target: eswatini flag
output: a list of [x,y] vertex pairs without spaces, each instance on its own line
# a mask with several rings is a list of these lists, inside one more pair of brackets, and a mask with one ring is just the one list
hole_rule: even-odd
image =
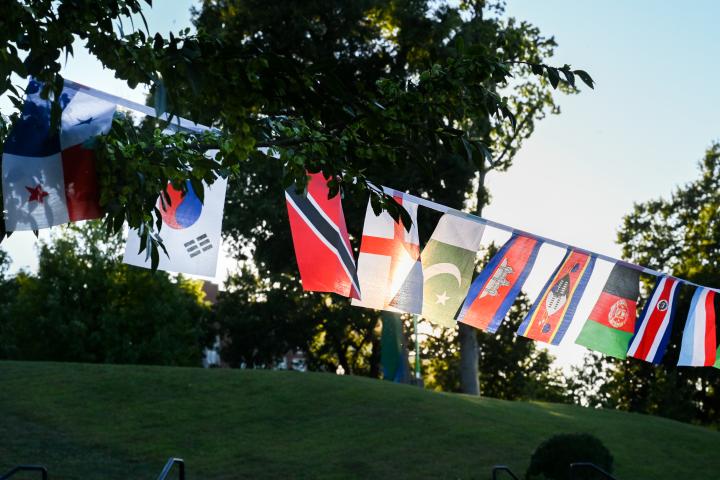
[[637,316],[637,302],[639,294],[639,271],[617,262],[613,267],[600,295],[575,343],[611,356],[622,359],[626,358],[628,347],[634,332]]
[[683,366],[714,366],[717,360],[718,343],[717,334],[717,314],[720,297],[714,290],[698,287],[693,296],[683,334],[681,349],[678,365]]
[[286,201],[294,246],[303,287],[307,291],[332,292],[348,297],[359,298],[360,292],[356,269],[342,208],[340,194],[328,199],[329,190],[326,181],[321,173],[311,174],[306,194],[297,193],[294,185],[286,190]]
[[675,302],[677,295],[679,280],[663,276],[657,282],[650,297],[644,307],[634,335],[631,341],[628,352],[628,356],[644,360],[653,363],[659,363],[662,359],[667,346],[671,330],[673,318],[676,310]]
[[523,322],[518,329],[518,334],[530,338],[555,345],[559,344],[573,319],[577,306],[592,273],[595,261],[595,256],[573,250],[568,250],[563,259],[548,281]]
[[99,203],[99,192],[94,153],[86,144],[91,138],[109,132],[116,105],[96,98],[82,91],[67,87],[61,92],[59,103],[62,110],[59,131],[51,128],[50,114],[52,101],[40,98],[42,83],[32,80],[26,91],[26,98],[21,116],[13,126],[3,146],[2,165],[2,184],[6,229],[10,231],[35,230],[74,221],[97,218],[102,214]]
[[514,234],[492,258],[488,264],[473,282],[457,317],[458,321],[492,333],[496,332],[519,293],[529,273],[533,267],[542,242],[537,239],[520,235]]

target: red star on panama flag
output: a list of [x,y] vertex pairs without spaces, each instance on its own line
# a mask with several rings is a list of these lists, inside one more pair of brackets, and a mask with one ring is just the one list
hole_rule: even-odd
[[43,203],[43,199],[49,195],[49,193],[43,190],[41,185],[39,184],[34,188],[26,186],[26,188],[30,194],[28,202],[34,201],[38,201],[39,203]]

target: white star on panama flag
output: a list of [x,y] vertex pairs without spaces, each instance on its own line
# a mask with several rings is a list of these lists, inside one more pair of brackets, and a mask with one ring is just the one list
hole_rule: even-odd
[[436,294],[437,300],[436,299],[436,304],[440,304],[445,305],[447,300],[451,297],[447,296],[446,291],[442,291],[444,292],[441,294]]

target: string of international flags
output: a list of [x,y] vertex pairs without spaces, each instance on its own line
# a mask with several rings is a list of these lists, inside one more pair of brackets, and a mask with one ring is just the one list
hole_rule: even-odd
[[[304,290],[336,293],[351,298],[351,305],[420,315],[439,326],[451,327],[460,322],[491,333],[499,328],[535,266],[542,244],[564,248],[565,254],[545,284],[516,333],[554,346],[561,342],[573,322],[584,321],[575,343],[618,358],[632,357],[659,364],[665,352],[676,312],[679,284],[695,287],[682,337],[679,365],[720,367],[716,319],[718,290],[469,214],[400,191],[384,188],[409,214],[413,224],[408,231],[385,211],[376,216],[368,202],[357,263],[351,247],[339,195],[329,200],[326,182],[321,174],[312,174],[306,192],[298,194],[293,186],[286,191],[286,203],[301,280]],[[13,126],[3,146],[2,179],[5,224],[8,231],[40,229],[75,221],[102,217],[93,151],[84,145],[94,136],[108,133],[118,105],[154,117],[153,108],[67,80],[60,99],[62,111],[59,133],[50,130],[50,102],[39,97],[40,83],[30,81],[21,117]],[[158,269],[214,277],[221,244],[222,217],[227,181],[220,178],[210,186],[205,185],[205,200],[201,202],[189,184],[185,194],[168,185],[169,206],[157,200],[163,226],[161,236],[170,257],[162,256]],[[612,269],[587,319],[576,319],[576,310],[598,260],[612,263]],[[476,257],[487,226],[510,232],[511,236],[474,279]],[[422,251],[417,226],[418,207],[433,209],[443,214]],[[139,233],[130,231],[123,261],[148,268],[151,260],[139,251]],[[657,276],[656,283],[638,318],[637,314],[640,273]],[[199,133],[210,128],[177,118],[172,128]]]
[[[573,322],[585,321],[575,342],[590,349],[618,358],[631,357],[659,364],[667,347],[677,307],[679,284],[686,284],[695,287],[682,339],[678,365],[720,367],[720,347],[716,333],[717,289],[703,286],[644,267],[570,245],[446,207],[426,199],[388,188],[383,189],[409,213],[413,225],[407,230],[386,212],[376,215],[368,202],[357,264],[352,254],[339,195],[329,200],[326,181],[320,173],[311,175],[306,192],[298,194],[293,186],[285,192],[295,251],[303,287],[307,291],[331,292],[352,298],[352,305],[419,315],[438,326],[451,327],[460,322],[491,333],[497,331],[522,289],[544,243],[565,249],[565,254],[544,285],[516,334],[558,346]],[[598,259],[612,263],[612,269],[587,319],[576,319],[576,311]],[[487,226],[510,232],[511,236],[473,280],[475,258],[480,248],[484,231]],[[420,206],[444,213],[421,252],[416,218]],[[641,273],[657,276],[657,281],[639,316],[637,312]]]

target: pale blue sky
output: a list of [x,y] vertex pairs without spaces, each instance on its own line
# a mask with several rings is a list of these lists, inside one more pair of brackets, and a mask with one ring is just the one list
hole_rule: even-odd
[[[507,173],[491,174],[488,180],[493,200],[484,215],[494,220],[606,254],[619,255],[614,236],[623,216],[631,210],[634,203],[669,194],[674,187],[697,177],[697,163],[707,146],[719,137],[720,65],[716,60],[720,37],[715,21],[720,15],[720,3],[707,0],[690,2],[632,1],[508,0],[508,14],[537,25],[545,35],[554,35],[559,44],[553,64],[567,63],[589,71],[597,83],[595,91],[586,89],[579,95],[558,98],[564,113],[543,120],[516,159],[513,167]],[[142,90],[132,91],[78,47],[76,57],[70,60],[63,73],[70,79],[139,101],[143,100]],[[155,1],[155,8],[146,12],[151,31],[167,32],[188,26],[191,0]],[[13,269],[36,266],[34,235],[18,233],[3,245],[14,261]],[[225,260],[217,277],[222,278],[230,263]],[[588,297],[592,303],[596,295],[588,289]],[[603,284],[599,280],[594,288],[599,291]],[[551,260],[542,270],[552,269]]]

